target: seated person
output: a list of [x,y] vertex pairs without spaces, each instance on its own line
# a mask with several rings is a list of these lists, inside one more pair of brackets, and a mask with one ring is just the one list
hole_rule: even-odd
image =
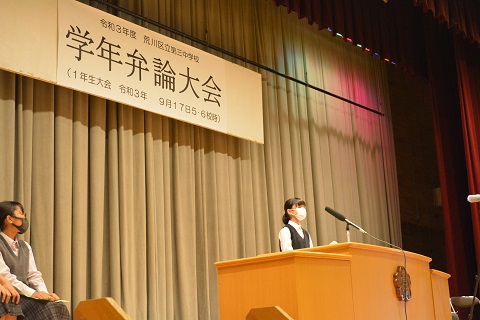
[[60,298],[54,293],[49,293],[43,280],[41,272],[37,270],[31,246],[27,242],[17,239],[17,234],[22,234],[28,230],[29,223],[24,212],[23,206],[19,202],[11,201],[2,201],[0,205],[0,275],[6,278],[17,291],[22,295],[18,304],[26,319],[51,320],[57,319],[70,320],[70,315],[66,306],[61,302],[52,302]]

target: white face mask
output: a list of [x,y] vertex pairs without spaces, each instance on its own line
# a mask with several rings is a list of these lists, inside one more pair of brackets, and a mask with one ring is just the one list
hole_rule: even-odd
[[301,208],[296,208],[297,214],[295,215],[298,220],[301,221],[305,219],[307,214],[306,209],[303,207],[299,207]]

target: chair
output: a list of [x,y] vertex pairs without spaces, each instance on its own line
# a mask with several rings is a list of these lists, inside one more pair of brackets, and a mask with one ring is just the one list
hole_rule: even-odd
[[[469,296],[460,296],[458,297],[451,297],[450,300],[451,310],[452,320],[459,320],[459,317],[455,308],[471,308],[473,300],[475,306],[480,303],[480,301],[477,297]],[[473,313],[472,316],[473,318]]]

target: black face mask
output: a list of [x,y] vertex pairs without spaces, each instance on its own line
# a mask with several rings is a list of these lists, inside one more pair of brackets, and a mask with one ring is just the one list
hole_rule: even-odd
[[19,230],[19,234],[23,234],[24,233],[28,230],[29,226],[29,222],[27,218],[21,218],[12,216],[13,218],[22,220],[22,224],[20,225],[19,226],[14,224],[15,227]]

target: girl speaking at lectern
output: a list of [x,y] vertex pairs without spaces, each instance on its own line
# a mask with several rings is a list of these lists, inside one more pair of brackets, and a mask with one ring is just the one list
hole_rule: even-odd
[[280,231],[279,234],[280,251],[288,251],[297,249],[313,247],[313,245],[311,237],[307,231],[301,227],[301,221],[305,219],[307,214],[305,201],[299,198],[289,198],[284,205],[284,213],[282,220],[285,225]]

